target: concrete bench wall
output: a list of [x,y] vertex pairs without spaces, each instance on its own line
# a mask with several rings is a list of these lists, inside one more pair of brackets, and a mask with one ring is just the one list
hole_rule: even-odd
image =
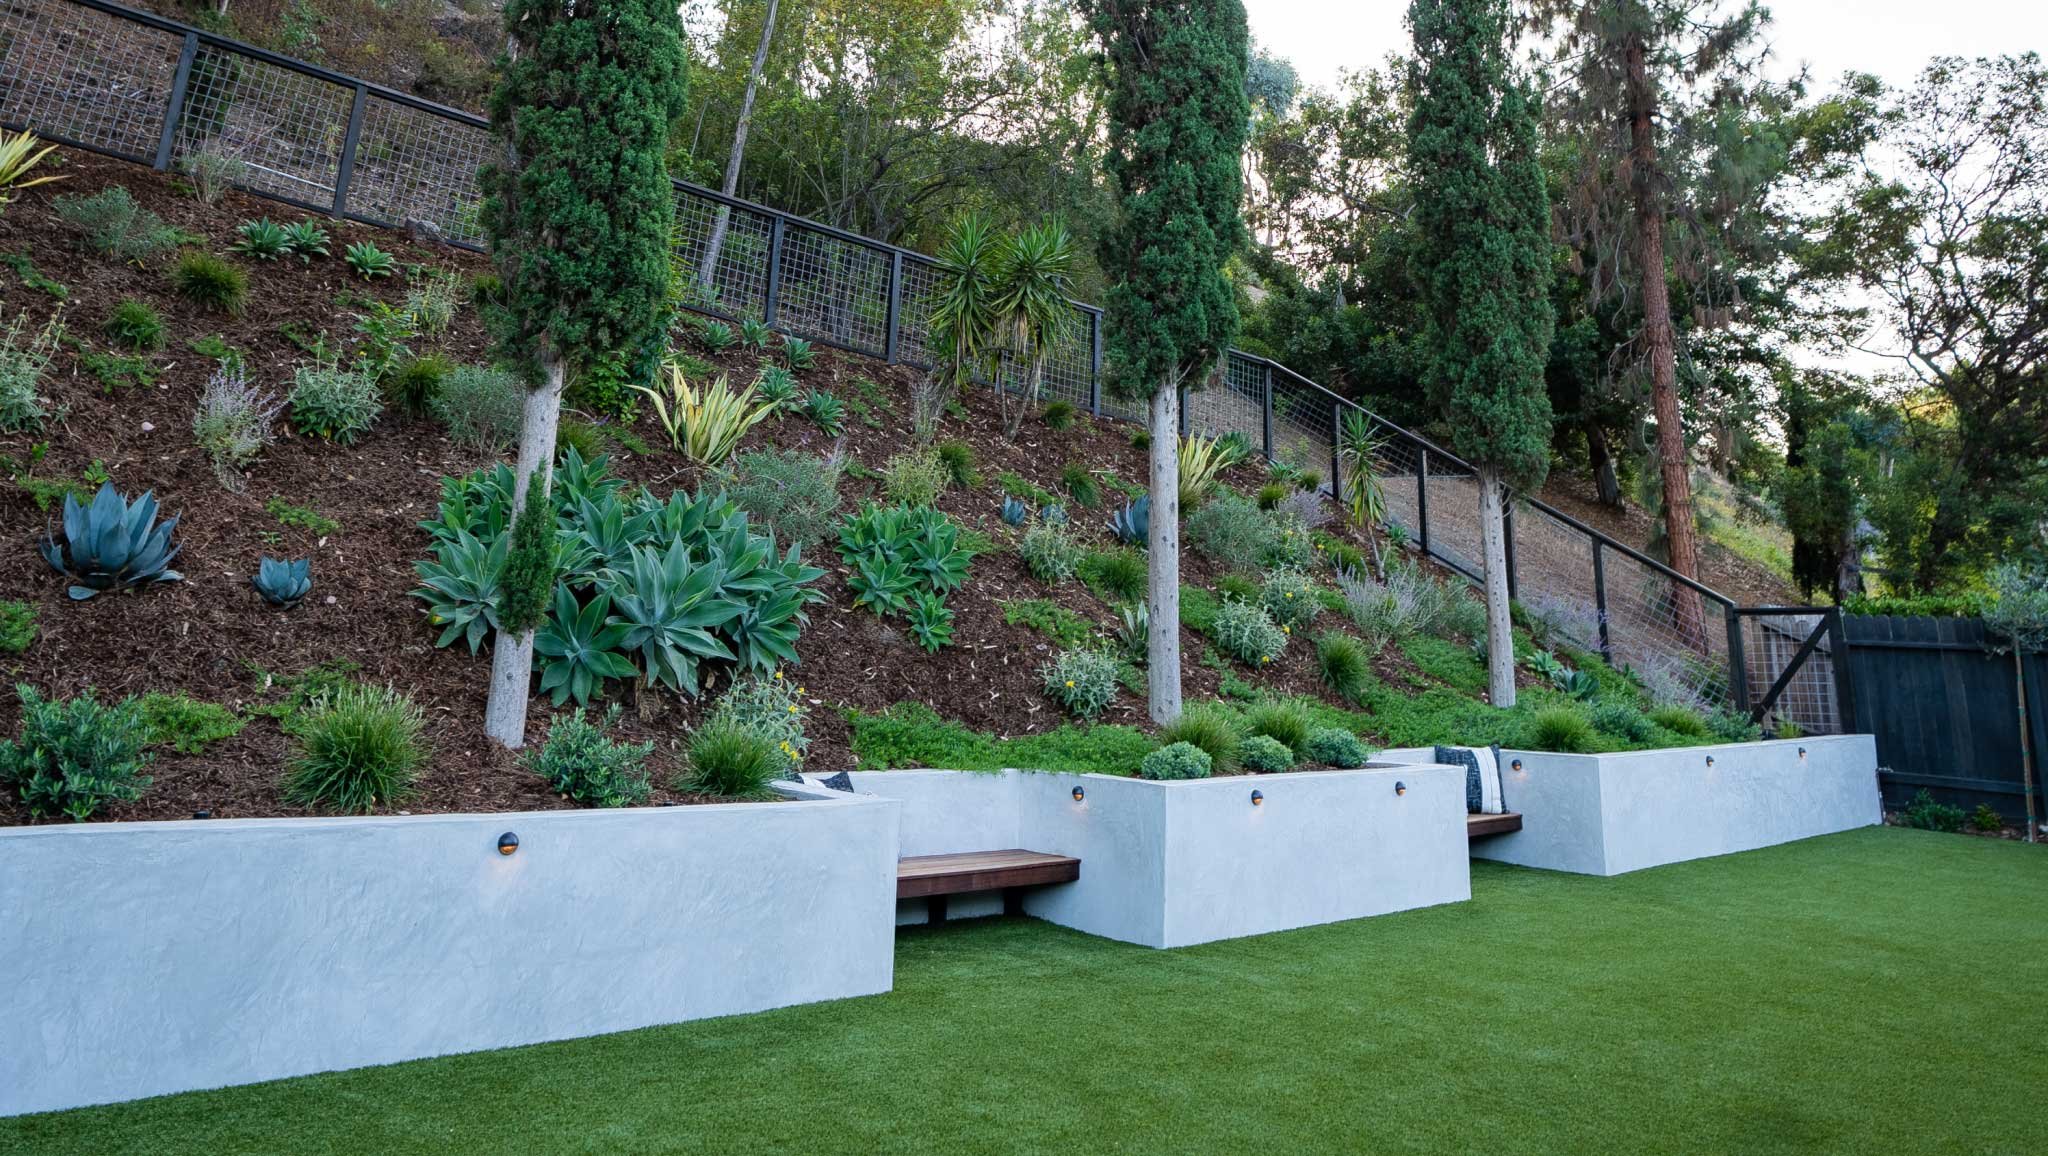
[[[800,788],[804,801],[617,810],[402,817],[116,823],[0,829],[0,1091],[0,1115],[48,1110],[438,1055],[569,1038],[890,990],[892,984],[898,804]],[[516,831],[521,846],[509,857],[495,849],[501,832]]]

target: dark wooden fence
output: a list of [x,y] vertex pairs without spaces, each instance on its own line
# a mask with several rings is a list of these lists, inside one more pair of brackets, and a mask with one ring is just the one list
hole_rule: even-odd
[[[1855,689],[1855,728],[1875,735],[1886,808],[1902,806],[1924,787],[1938,800],[1970,809],[1987,803],[2014,823],[2024,820],[2022,762],[2012,656],[1991,652],[1982,620],[1845,616],[1850,671]],[[2029,720],[2037,768],[2036,793],[2040,791],[2039,770],[2048,741],[2048,656],[2028,655],[2026,666]]]

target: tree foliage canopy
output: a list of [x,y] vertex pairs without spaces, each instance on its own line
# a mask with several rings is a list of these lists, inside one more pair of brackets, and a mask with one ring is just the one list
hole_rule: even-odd
[[1426,345],[1434,354],[1425,373],[1430,395],[1445,416],[1454,450],[1521,486],[1541,484],[1549,463],[1551,409],[1544,387],[1544,369],[1553,330],[1548,209],[1534,113],[1527,90],[1512,76],[1504,49],[1507,10],[1499,0],[1416,0],[1409,12],[1416,46],[1413,108],[1408,139],[1417,242],[1410,269],[1423,303]]
[[685,106],[687,65],[676,8],[666,0],[508,0],[503,16],[512,41],[490,107],[492,123],[509,154],[483,171],[483,223],[504,282],[505,305],[494,326],[502,355],[538,383],[543,364],[558,358],[571,378],[604,355],[619,351],[652,362],[666,327],[673,195],[662,157],[671,122]]
[[1110,286],[1105,304],[1106,368],[1110,386],[1120,396],[1146,398],[1158,389],[1202,378],[1228,349],[1239,324],[1234,292],[1220,272],[1241,243],[1242,150],[1252,107],[1244,89],[1249,47],[1246,20],[1241,0],[1184,0],[1150,4],[1135,0],[1083,0],[1082,7],[1101,41],[1109,140],[1106,166],[1121,195],[1121,215],[1099,245],[1100,262]]

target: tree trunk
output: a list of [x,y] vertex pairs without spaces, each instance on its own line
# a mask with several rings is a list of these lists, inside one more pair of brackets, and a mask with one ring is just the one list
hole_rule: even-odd
[[[1657,445],[1664,499],[1670,566],[1679,573],[1696,580],[1698,568],[1689,466],[1676,383],[1675,345],[1665,273],[1662,200],[1657,184],[1657,152],[1653,134],[1653,96],[1648,79],[1644,45],[1639,34],[1630,36],[1626,51],[1631,130],[1630,163],[1634,187],[1645,351],[1651,370],[1653,411],[1658,425]],[[1704,611],[1699,593],[1689,586],[1673,583],[1673,606],[1678,637],[1697,650],[1705,651]]]
[[1585,428],[1588,450],[1589,462],[1596,486],[1596,500],[1603,506],[1618,508],[1621,504],[1621,490],[1617,475],[1614,457],[1608,443],[1606,431],[1599,424],[1589,422]]
[[1163,382],[1150,403],[1150,490],[1148,625],[1148,666],[1149,712],[1153,722],[1163,725],[1177,720],[1182,712],[1179,624],[1179,567],[1178,388],[1174,380]]
[[2026,836],[2027,843],[2035,843],[2037,826],[2034,804],[2034,762],[2027,705],[2023,649],[2016,640],[2013,647],[2022,763]]
[[[546,496],[551,490],[551,475],[561,403],[565,387],[565,371],[558,359],[546,364],[543,387],[527,391],[515,476],[515,487],[506,534],[523,514],[528,487],[537,482]],[[522,748],[533,661],[533,630],[509,636],[501,630],[494,641],[490,689],[485,721],[485,735],[502,746],[514,750]]]
[[1489,702],[1496,708],[1511,709],[1516,705],[1515,660],[1507,569],[1504,511],[1505,486],[1497,470],[1483,466],[1479,471],[1481,533],[1487,621]]
[[[727,196],[735,195],[742,164],[758,86],[771,42],[776,20],[778,0],[768,0],[762,32],[752,61],[721,190]],[[707,288],[715,287],[717,264],[729,226],[731,208],[721,203],[716,213],[704,260],[699,270],[699,282]]]

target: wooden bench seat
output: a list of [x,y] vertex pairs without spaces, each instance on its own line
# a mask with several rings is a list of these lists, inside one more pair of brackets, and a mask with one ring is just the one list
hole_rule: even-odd
[[1524,818],[1518,813],[1504,813],[1500,814],[1467,814],[1467,829],[1468,839],[1473,839],[1521,830]]
[[983,891],[1003,891],[1005,911],[1013,914],[1021,912],[1020,888],[1070,882],[1080,878],[1079,858],[1015,849],[992,851],[904,857],[899,860],[897,899],[925,898],[929,903],[929,920],[935,924],[946,919],[946,896]]

